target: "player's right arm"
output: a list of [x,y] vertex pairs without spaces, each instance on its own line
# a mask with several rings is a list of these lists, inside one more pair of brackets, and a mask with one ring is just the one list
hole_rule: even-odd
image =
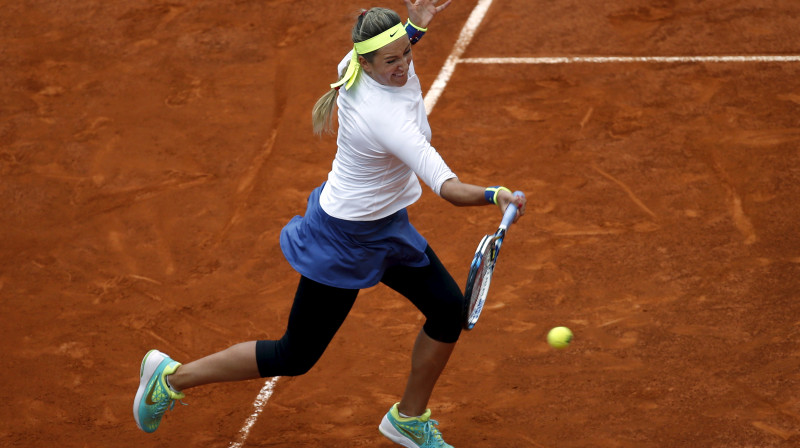
[[[462,183],[456,178],[451,178],[443,183],[440,190],[440,196],[449,202],[457,206],[476,206],[489,204],[486,199],[485,193],[486,188],[470,184]],[[519,211],[514,222],[524,213],[526,202],[525,196],[515,196],[509,191],[504,190],[498,190],[496,200],[501,212],[505,210],[510,203],[514,202]]]
[[477,206],[490,204],[486,201],[484,193],[486,188],[461,182],[456,178],[451,178],[443,183],[440,190],[440,196],[444,199],[456,206]]

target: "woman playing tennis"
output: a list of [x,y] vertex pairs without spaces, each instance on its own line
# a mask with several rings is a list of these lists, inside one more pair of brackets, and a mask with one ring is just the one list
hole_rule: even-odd
[[339,63],[339,79],[314,107],[313,121],[315,133],[332,132],[334,108],[338,107],[338,149],[326,181],[310,194],[305,215],[292,218],[279,235],[282,251],[293,268],[301,275],[284,336],[279,340],[261,340],[241,343],[209,356],[182,365],[157,350],[150,351],[141,362],[140,383],[132,409],[138,426],[148,433],[157,430],[164,412],[185,396],[182,391],[210,383],[304,374],[317,362],[350,311],[360,289],[383,283],[409,299],[426,317],[411,354],[411,369],[403,396],[389,410],[379,425],[380,432],[395,443],[408,447],[447,448],[427,403],[460,335],[463,322],[464,298],[460,289],[426,241],[410,223],[406,209],[421,196],[420,178],[439,196],[458,206],[497,204],[503,211],[513,200],[523,214],[526,200],[501,187],[485,188],[460,182],[430,143],[431,136],[420,85],[413,68],[411,46],[418,41],[435,15],[449,5],[450,0],[437,7],[437,0],[405,0],[410,20],[404,25],[396,12],[378,7],[360,13],[352,30],[353,50]]

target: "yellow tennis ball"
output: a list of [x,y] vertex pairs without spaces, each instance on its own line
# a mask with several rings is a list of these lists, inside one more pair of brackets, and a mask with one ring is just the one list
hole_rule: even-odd
[[573,333],[570,329],[566,327],[560,326],[551,329],[547,336],[547,341],[550,346],[557,349],[561,349],[567,347],[570,343],[573,337]]

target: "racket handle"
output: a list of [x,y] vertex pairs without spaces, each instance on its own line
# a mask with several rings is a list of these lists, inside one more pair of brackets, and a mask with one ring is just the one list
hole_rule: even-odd
[[[504,213],[500,226],[500,228],[506,229],[510,226],[514,219],[516,215],[517,211],[517,207],[515,203],[511,202],[507,207]],[[521,191],[515,191],[513,196],[520,196],[524,197],[524,193]]]

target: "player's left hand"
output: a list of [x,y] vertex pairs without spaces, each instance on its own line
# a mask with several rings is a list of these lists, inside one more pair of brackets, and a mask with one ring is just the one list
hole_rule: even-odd
[[438,0],[403,0],[408,10],[409,20],[415,25],[421,28],[427,28],[435,15],[448,7],[452,0],[448,0],[441,5],[437,6]]

